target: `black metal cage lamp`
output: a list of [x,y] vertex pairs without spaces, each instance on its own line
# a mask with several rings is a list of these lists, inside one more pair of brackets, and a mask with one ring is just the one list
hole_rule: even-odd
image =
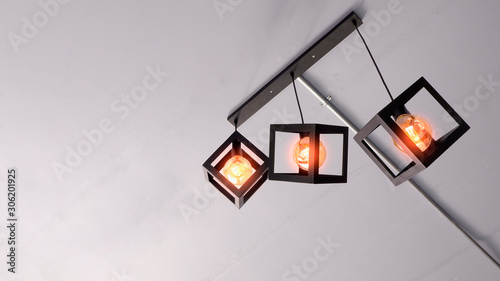
[[[318,124],[271,124],[270,129],[269,169],[269,180],[287,181],[318,184],[316,183],[347,183],[347,177],[348,143],[348,127]],[[298,163],[297,172],[293,173],[280,173],[276,172],[276,132],[293,133],[298,134],[300,141],[306,139],[307,143],[304,147],[307,149],[305,163]],[[335,157],[342,157],[341,161],[342,165],[340,174],[328,174],[320,172],[320,167],[323,161],[321,154],[325,148],[319,139],[322,134],[337,134],[342,136],[342,140],[341,153],[336,153]],[[294,151],[300,158],[301,151]]]
[[[290,73],[293,87],[302,123],[300,124],[270,124],[270,137],[269,152],[270,156],[269,169],[269,179],[273,180],[318,184],[316,183],[347,183],[347,177],[348,141],[348,127],[318,124],[305,124],[295,83],[294,71]],[[299,138],[293,150],[292,155],[288,154],[289,157],[292,156],[297,165],[298,172],[292,173],[280,173],[276,172],[276,132],[291,133],[296,134]],[[321,173],[319,167],[323,164],[327,157],[326,149],[320,139],[320,136],[326,134],[340,134],[342,137],[342,153],[338,153],[334,153],[334,157],[328,156],[328,158],[334,158],[338,154],[342,157],[341,161],[342,165],[340,174],[337,175]]]
[[[379,112],[355,135],[354,139],[389,179],[396,185],[403,183],[428,167],[439,157],[470,128],[465,122],[457,113],[427,81],[423,76]],[[413,138],[401,126],[396,123],[397,118],[404,114],[410,114],[405,106],[416,94],[420,92],[424,88],[456,122],[457,126],[436,140],[430,136],[428,145],[424,147]],[[412,162],[402,169],[396,174],[384,163],[367,142],[367,136],[381,125],[391,136],[402,150],[411,158]]]
[[[354,139],[382,171],[391,181],[394,185],[398,185],[410,179],[433,163],[440,156],[470,128],[458,114],[430,84],[422,77],[400,95],[394,99],[368,46],[357,26],[358,26],[356,19],[354,19],[353,24],[362,40],[371,59],[392,101],[374,117],[355,135]],[[432,97],[456,122],[457,126],[436,140],[432,136],[430,132],[430,126],[424,119],[419,116],[413,115],[408,111],[405,105],[424,88]],[[398,148],[403,151],[411,158],[412,162],[402,169],[394,173],[382,159],[376,153],[367,140],[369,134],[376,130],[380,125],[390,134]],[[409,122],[404,122],[405,118]]]
[[[430,165],[470,128],[463,120],[425,79],[421,78],[398,97],[393,98],[364,39],[358,29],[362,22],[356,13],[352,12],[286,67],[232,113],[228,116],[228,120],[236,128],[252,116],[289,85],[289,75],[294,71],[299,77],[307,70],[355,30],[361,37],[387,91],[393,100],[360,130],[340,114],[341,119],[357,133],[354,139],[390,179],[396,185],[407,180]],[[343,127],[314,124],[304,124],[303,119],[301,124],[271,125],[270,160],[240,134],[236,130],[203,165],[207,179],[222,193],[239,208],[251,197],[267,178],[268,174],[270,179],[320,183],[327,182],[347,182],[347,128]],[[426,134],[427,146],[423,149],[421,140],[417,141],[409,136],[407,130],[400,125],[399,118],[412,114],[404,106],[422,89],[426,89],[438,103],[456,122],[457,126],[436,140]],[[313,151],[307,171],[300,168],[298,172],[284,175],[275,172],[276,132],[295,133],[301,138],[309,137],[309,149]],[[367,136],[381,125],[393,139],[398,148],[410,156],[412,162],[397,174],[392,173],[381,158],[391,161],[377,146],[372,147]],[[343,140],[342,167],[340,175],[323,175],[319,172],[321,148],[320,134],[341,134]],[[500,269],[500,264],[449,214],[421,188],[414,181],[408,180],[412,185]],[[251,166],[251,174],[247,174],[244,182],[239,182],[226,174],[227,167],[237,162],[236,166],[246,162],[231,161],[236,155],[248,159],[245,167]]]
[[266,180],[268,176],[268,168],[269,158],[236,130],[203,164],[206,178],[209,181],[237,207],[241,208]]

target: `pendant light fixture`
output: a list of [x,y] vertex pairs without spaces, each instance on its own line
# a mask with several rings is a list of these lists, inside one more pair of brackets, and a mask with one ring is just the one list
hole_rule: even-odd
[[[347,156],[347,127],[313,124],[303,124],[271,125],[270,156],[274,159],[269,159],[236,131],[237,127],[246,121],[289,85],[290,74],[294,73],[299,81],[314,95],[321,96],[318,91],[301,75],[354,31],[358,32],[369,54],[392,101],[385,107],[360,130],[330,103],[329,99],[322,97],[324,103],[350,128],[357,133],[354,139],[367,153],[396,186],[407,180],[445,217],[498,267],[500,265],[468,232],[429,195],[410,178],[427,167],[470,128],[464,121],[423,77],[422,77],[394,100],[358,28],[363,23],[356,13],[352,12],[316,42],[228,116],[228,121],[235,126],[235,131],[203,165],[206,171],[207,179],[229,199],[240,208],[263,183],[269,174],[270,179],[320,183],[332,180],[336,182],[346,182]],[[424,88],[437,102],[456,122],[457,126],[439,138],[434,139],[433,130],[426,119],[407,110],[406,104]],[[391,159],[366,137],[380,125],[393,137],[392,141],[401,152],[409,155],[413,162],[397,174],[392,173],[381,159],[385,159],[392,166]],[[276,132],[291,132],[299,135],[290,153],[284,156],[295,162],[297,173],[283,175],[275,172]],[[316,174],[320,167],[327,164],[332,155],[343,155],[342,175],[328,175]],[[334,149],[320,140],[320,134],[338,134],[343,136],[343,150]],[[300,104],[296,95],[300,111]]]
[[238,132],[235,125],[235,131],[205,162],[203,165],[205,172],[206,179],[210,182],[237,207],[241,208],[266,180],[268,175],[268,157]]
[[[348,127],[319,124],[305,124],[295,84],[294,72],[290,73],[296,99],[302,122],[301,124],[270,124],[269,168],[269,179],[273,180],[297,182],[308,183],[347,183],[348,138]],[[280,173],[276,172],[277,168],[276,149],[276,133],[296,134],[296,142],[294,146],[287,155],[296,165],[296,172]],[[324,144],[321,140],[321,136],[326,134],[336,134],[341,136],[342,140],[342,144],[339,148],[335,149],[331,147],[326,148]],[[327,160],[334,161],[332,159],[342,157],[336,161],[341,163],[340,173],[326,173],[319,169]]]
[[[425,169],[430,165],[439,157],[470,128],[458,114],[428,82],[423,76],[400,95],[394,99],[359,29],[356,20],[352,21],[366,48],[387,91],[392,101],[372,118],[355,136],[354,139],[382,171],[391,181],[394,185],[398,185],[406,181]],[[415,96],[419,93],[426,92],[421,90],[426,90],[430,95],[451,117],[456,122],[457,126],[436,140],[433,136],[433,131],[428,121],[420,116],[408,111],[406,104]],[[396,173],[391,170],[388,166],[377,154],[367,140],[369,135],[376,130],[380,125],[388,132],[397,148],[411,158],[412,162]]]

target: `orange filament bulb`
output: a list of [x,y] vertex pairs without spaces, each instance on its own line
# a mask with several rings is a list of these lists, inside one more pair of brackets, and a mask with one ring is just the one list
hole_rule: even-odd
[[[293,151],[293,158],[297,165],[303,170],[308,171],[309,165],[309,137],[302,137],[295,145]],[[322,166],[325,161],[326,157],[326,150],[322,142],[320,140],[319,145],[319,167]]]
[[243,157],[239,155],[236,155],[229,159],[225,164],[221,172],[232,184],[239,188],[248,180],[255,171],[248,160]]
[[[396,122],[400,127],[421,151],[425,151],[430,145],[432,141],[432,129],[428,122],[423,118],[419,116],[410,114],[401,114],[396,120]],[[395,145],[399,150],[403,151],[403,149],[393,140]]]

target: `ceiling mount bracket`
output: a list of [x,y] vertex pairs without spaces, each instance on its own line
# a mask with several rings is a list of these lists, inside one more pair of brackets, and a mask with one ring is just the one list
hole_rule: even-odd
[[356,30],[356,25],[359,26],[362,24],[362,20],[352,11],[351,13],[304,52],[299,56],[246,101],[237,109],[228,116],[228,121],[237,127],[241,125],[277,95],[290,84],[290,73],[293,72],[295,77],[298,78],[331,50],[341,42],[349,35]]

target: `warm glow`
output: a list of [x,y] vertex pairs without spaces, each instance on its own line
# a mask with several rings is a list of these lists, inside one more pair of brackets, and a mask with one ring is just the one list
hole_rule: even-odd
[[[419,116],[415,115],[407,114],[401,114],[395,121],[406,134],[415,144],[421,151],[425,151],[428,148],[432,141],[432,131],[431,127],[427,121],[423,118]],[[399,150],[403,151],[403,149],[394,140],[394,143]]]
[[[308,171],[309,165],[309,137],[304,137],[297,142],[293,150],[293,158],[297,165],[302,169]],[[326,158],[326,151],[324,146],[322,142],[320,140],[319,145],[319,167],[323,164]]]
[[225,164],[221,172],[232,184],[239,188],[246,182],[255,171],[248,160],[243,157],[239,155],[236,155],[229,159]]

